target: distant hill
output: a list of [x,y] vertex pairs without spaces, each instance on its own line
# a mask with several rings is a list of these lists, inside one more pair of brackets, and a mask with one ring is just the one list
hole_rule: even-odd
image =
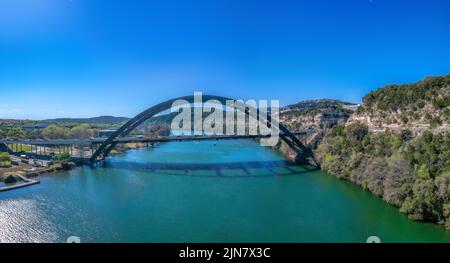
[[98,124],[102,124],[113,125],[120,124],[129,120],[130,118],[125,117],[103,116],[98,116],[100,117],[84,118],[64,118],[48,119],[40,121],[38,122],[41,123],[45,123],[49,124],[54,123],[77,123]]
[[281,108],[282,112],[284,110],[305,109],[312,110],[316,109],[331,108],[342,108],[348,106],[357,106],[357,105],[350,103],[332,99],[316,99],[314,100],[301,100],[294,104],[286,106]]

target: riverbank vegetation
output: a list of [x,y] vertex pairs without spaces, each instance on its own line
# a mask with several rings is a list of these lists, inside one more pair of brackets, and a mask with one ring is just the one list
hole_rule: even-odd
[[361,123],[354,123],[348,126],[340,125],[333,128],[327,132],[315,153],[317,159],[321,165],[322,169],[341,178],[349,180],[365,189],[382,198],[387,202],[398,207],[412,219],[441,223],[450,229],[450,135],[438,134],[434,135],[430,132],[426,132],[422,135],[414,138],[408,130],[398,133],[391,132],[375,133],[369,133],[367,126]]

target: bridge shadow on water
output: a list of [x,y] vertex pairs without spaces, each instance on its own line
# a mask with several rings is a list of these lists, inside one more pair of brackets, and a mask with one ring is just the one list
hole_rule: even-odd
[[262,161],[242,162],[220,163],[161,163],[151,162],[147,163],[128,161],[114,160],[112,161],[106,161],[99,165],[99,167],[137,171],[147,171],[154,174],[172,175],[179,176],[212,177],[229,178],[267,177],[272,176],[289,176],[312,172],[318,170],[318,167],[299,165],[289,161]]

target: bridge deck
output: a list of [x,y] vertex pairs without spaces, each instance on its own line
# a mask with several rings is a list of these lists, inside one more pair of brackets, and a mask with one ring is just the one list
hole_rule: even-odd
[[[177,141],[189,141],[212,140],[237,139],[245,139],[266,138],[271,136],[269,135],[193,135],[191,136],[171,136],[149,137],[126,137],[116,138],[113,142],[120,143],[131,143],[135,142],[148,143],[164,142]],[[42,139],[28,140],[25,139],[21,140],[14,140],[0,139],[0,143],[11,144],[23,144],[27,145],[50,146],[73,145],[85,145],[87,146],[95,144],[101,144],[107,140],[107,138],[94,138],[92,139],[62,139],[46,140]],[[306,132],[306,131],[304,132],[294,132],[293,135],[305,135],[311,132]],[[282,132],[279,136],[283,136]]]

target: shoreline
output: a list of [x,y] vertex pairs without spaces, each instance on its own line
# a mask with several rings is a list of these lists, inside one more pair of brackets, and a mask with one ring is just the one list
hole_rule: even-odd
[[[33,181],[30,177],[32,178],[37,177],[44,174],[51,174],[56,172],[65,170],[69,171],[77,167],[80,167],[86,165],[90,165],[84,159],[80,158],[76,158],[74,157],[67,161],[68,165],[65,169],[61,163],[57,163],[45,168],[38,168],[34,171],[18,170],[16,174],[12,175],[19,177],[25,182],[24,178]],[[130,150],[135,150],[143,148],[151,147],[154,145],[148,145],[150,146],[137,144],[132,146],[127,145],[126,149],[116,149],[110,153],[110,157],[111,156],[122,154]],[[28,183],[21,183],[20,185],[16,183],[9,186],[5,186],[0,188],[0,192],[29,186],[37,183],[28,184]]]

